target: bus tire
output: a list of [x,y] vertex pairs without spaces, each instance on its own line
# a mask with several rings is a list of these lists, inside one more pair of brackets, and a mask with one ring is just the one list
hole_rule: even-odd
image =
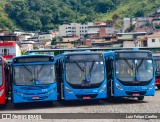
[[157,86],[158,89],[160,89],[160,86]]
[[140,96],[139,98],[138,96],[138,100],[143,100],[144,98],[144,96]]

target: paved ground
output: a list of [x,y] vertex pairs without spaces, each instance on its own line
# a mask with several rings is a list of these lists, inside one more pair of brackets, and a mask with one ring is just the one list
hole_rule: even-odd
[[[100,102],[94,101],[72,101],[65,103],[60,103],[56,102],[50,103],[52,102],[40,103],[28,103],[22,104],[16,108],[11,102],[12,101],[9,101],[4,109],[1,105],[1,109],[0,113],[19,113],[21,114],[30,113],[56,113],[130,113],[128,114],[133,113],[137,115],[139,113],[155,113],[154,115],[156,116],[156,112],[157,113],[160,113],[160,90],[156,90],[156,95],[153,97],[144,97],[146,98],[142,101],[138,101],[137,99],[121,98],[102,100],[98,101]],[[111,120],[110,119],[104,120],[97,120],[99,119],[95,120],[99,122],[103,121],[113,121],[111,122],[118,121],[114,119],[115,115],[114,116],[113,114],[113,119]],[[44,114],[47,116],[52,116],[51,118],[53,118],[53,116],[61,116],[61,115]],[[70,121],[74,121],[76,120],[67,119],[62,120],[66,122]],[[71,114],[73,116],[71,117],[81,116],[80,114]],[[108,114],[101,115],[103,114],[99,114],[102,116],[96,116],[99,117],[106,118],[104,117]],[[70,114],[65,114],[67,115],[61,114],[66,118],[70,115]],[[159,120],[145,119],[147,121],[157,121]],[[60,121],[63,119],[59,120],[58,119],[54,120],[46,120],[49,121]],[[81,122],[80,118],[75,121],[77,122]],[[34,120],[34,122],[39,121],[45,121],[43,120]],[[95,118],[95,114],[91,114],[91,118],[92,117],[94,116]],[[85,121],[87,122],[92,120],[82,120]],[[88,114],[85,114],[86,117],[86,115],[89,117],[90,115]],[[123,120],[124,121],[128,121],[128,118],[127,120]],[[23,120],[24,122],[28,120]],[[122,114],[122,118],[124,117]],[[122,120],[118,120],[121,121],[123,121]],[[111,116],[112,116],[112,115],[108,115]],[[139,120],[142,121],[144,120]]]

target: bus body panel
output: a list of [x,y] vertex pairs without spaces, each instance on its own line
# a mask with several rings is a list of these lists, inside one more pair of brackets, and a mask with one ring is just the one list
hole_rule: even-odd
[[[54,60],[54,56],[50,55],[37,54],[33,55],[30,55],[20,56],[13,58],[12,63],[12,67],[14,71],[17,68],[19,72],[16,72],[16,74],[13,73],[12,84],[12,102],[15,103],[34,102],[50,101],[54,101],[57,100],[57,83],[53,74],[55,73],[55,71],[54,66],[56,61]],[[30,72],[30,74],[25,74],[26,71]],[[24,84],[30,82],[31,82],[31,84],[29,85]],[[14,81],[14,77],[15,79],[17,78],[17,82],[16,80]],[[23,67],[23,70],[21,70],[21,67]],[[48,69],[44,69],[46,68],[50,68],[50,70]],[[47,72],[48,70],[48,74],[44,74]],[[15,82],[21,83],[19,84],[17,84]],[[20,81],[23,79],[24,79],[24,81]],[[24,73],[23,75],[20,73]],[[42,79],[44,78],[45,75],[45,79]],[[53,67],[50,66],[54,65],[53,66]],[[40,73],[44,72],[43,73],[43,74]],[[42,78],[41,75],[42,76],[44,77]],[[46,82],[46,83],[42,83],[44,82]],[[39,79],[40,76],[41,78]],[[41,58],[42,56],[42,60]],[[33,57],[33,61],[32,59]],[[43,68],[43,72],[42,70]],[[20,76],[21,74],[21,78]]]
[[159,87],[160,87],[160,77],[156,77],[156,86]]
[[[106,75],[105,64],[104,57],[103,53],[91,52],[74,52],[70,53],[65,53],[57,56],[58,63],[56,64],[60,67],[57,68],[60,69],[59,77],[60,79],[58,84],[60,84],[59,87],[59,92],[60,96],[59,99],[66,100],[77,100],[94,99],[104,99],[108,97],[107,92],[107,84]],[[99,86],[92,88],[87,87],[83,88],[82,89],[81,84],[79,87],[73,88],[72,85],[69,84],[67,80],[66,82],[66,73],[65,69],[66,63],[66,57],[69,55],[78,55],[76,54],[81,55],[86,55],[95,54],[102,55],[103,59],[104,76],[103,76],[104,78],[102,82]],[[82,59],[82,60],[87,62],[87,60],[86,59]],[[78,60],[75,61],[78,62]]]
[[[105,59],[106,57],[106,61],[110,59],[108,59],[111,55],[113,63],[112,71],[112,79],[113,79],[110,87],[112,92],[111,92],[110,96],[119,97],[130,97],[147,96],[154,96],[155,94],[155,72],[153,72],[153,77],[149,84],[147,85],[123,85],[116,77],[116,62],[115,55],[116,57],[115,51],[111,51],[111,52],[106,52]],[[132,50],[129,50],[129,52],[132,52]],[[152,65],[155,63],[153,61],[153,64]],[[127,52],[126,49],[125,52]],[[108,64],[111,65],[112,65],[112,64]],[[121,52],[123,52],[122,50]],[[108,54],[110,53],[110,55]],[[133,56],[132,58],[134,58]],[[153,60],[153,58],[151,59]],[[122,58],[121,60],[123,60]],[[154,70],[154,67],[153,68]]]
[[1,83],[2,81],[0,88],[0,104],[6,104],[6,99],[8,99],[8,95],[7,97],[9,91],[8,86],[8,82],[10,82],[6,79],[9,77],[9,74],[5,73],[10,70],[8,70],[8,66],[7,62],[2,58],[4,57],[0,57],[1,65],[1,69],[0,69],[2,74],[1,75],[1,81],[2,79]]
[[20,86],[12,85],[13,92],[12,95],[13,95],[12,97],[13,103],[31,102],[49,101],[52,101],[57,100],[57,83],[54,83],[49,85],[45,86],[47,85],[33,86]]
[[6,104],[6,96],[7,98],[6,94],[5,83],[1,86],[0,91],[0,104]]
[[[64,83],[64,100],[76,100],[91,99],[102,99],[107,98],[107,91],[106,82],[105,80],[99,88],[95,88],[87,89],[86,88],[82,89],[74,89],[67,84],[69,83]],[[69,92],[67,89],[68,87],[70,90]]]
[[[154,96],[155,94],[155,79],[152,80],[149,84],[150,85],[140,86],[126,86],[122,85],[115,77],[114,81],[115,79],[114,86],[114,96],[117,97],[128,97],[143,96]],[[122,89],[117,88],[117,84],[122,88]],[[154,84],[154,87],[150,88],[153,84]]]

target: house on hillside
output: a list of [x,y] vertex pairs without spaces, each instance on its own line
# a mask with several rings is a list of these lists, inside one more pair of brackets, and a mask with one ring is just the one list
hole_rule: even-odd
[[23,33],[25,34],[20,34],[19,36],[19,40],[22,41],[28,40],[28,39],[33,37],[33,35],[28,33]]
[[153,31],[152,24],[152,17],[137,17],[135,18],[124,18],[123,23],[123,32],[127,32],[129,28],[133,27],[134,26],[133,30],[130,31],[135,32],[148,32]]
[[140,45],[138,46],[143,47],[159,47],[160,45],[160,32],[156,32],[150,35],[147,35],[139,37],[137,40],[138,41]]
[[73,36],[75,37],[63,37],[63,41],[61,41],[57,40],[55,43],[54,48],[72,48],[77,46],[78,44],[77,40],[79,40],[79,37],[77,36]]
[[0,36],[0,55],[4,58],[9,61],[11,61],[13,57],[18,56],[22,55],[21,54],[21,50],[18,44],[17,45],[18,39],[18,37],[14,35],[8,35],[4,36]]
[[39,33],[38,37],[39,45],[43,45],[45,49],[45,46],[51,45],[51,42],[53,38],[53,35],[50,33]]
[[11,34],[10,33],[10,31],[6,29],[0,29],[0,35],[2,36]]
[[130,33],[117,33],[117,38],[119,43],[122,43],[123,47],[137,47],[138,43],[137,45],[137,38],[140,36],[146,35],[146,32],[132,32]]
[[21,54],[21,51],[19,46],[18,46],[16,42],[2,42],[1,40],[0,45],[0,55],[4,58],[9,61],[11,61],[13,57],[18,56],[22,55]]
[[79,40],[80,38],[84,38],[84,35],[88,33],[88,26],[92,26],[94,24],[91,22],[84,24],[77,23],[65,24],[59,26],[59,36],[65,37],[69,37],[78,36]]

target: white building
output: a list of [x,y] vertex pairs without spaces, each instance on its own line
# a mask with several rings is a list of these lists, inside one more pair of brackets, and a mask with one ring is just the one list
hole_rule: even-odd
[[14,30],[14,32],[12,32],[18,36],[25,33],[25,32],[18,30]]
[[156,32],[150,35],[147,35],[139,37],[137,40],[139,44],[139,47],[142,47],[140,46],[145,47],[159,47],[160,45],[160,32]]
[[149,21],[153,18],[147,17],[138,17],[136,18],[124,18],[123,21],[123,32],[127,31],[125,30],[127,29],[132,25],[136,25],[137,22],[139,26],[142,25],[147,24],[145,23],[151,22]]
[[51,43],[52,39],[53,39],[53,35],[50,33],[42,33],[38,35],[39,44],[42,45],[46,45],[46,43]]
[[8,42],[0,42],[0,55],[4,57],[2,58],[4,58],[9,61],[11,61],[13,57],[18,56],[22,55],[21,54],[21,51],[19,46],[18,46],[16,42],[10,42],[12,41]]
[[145,36],[147,37],[147,47],[159,47],[160,45],[160,33],[156,33],[154,34]]
[[158,47],[160,44],[160,36],[158,37],[148,37],[147,43],[148,45],[148,47]]
[[38,35],[38,40],[41,41],[51,41],[53,37],[52,34],[48,33],[43,33]]
[[32,50],[33,50],[33,44],[28,44],[30,43],[26,44],[21,44],[21,50],[25,51]]
[[106,33],[109,35],[111,35],[118,31],[120,30],[118,30],[113,27],[109,27],[105,25],[95,25],[93,26],[88,26],[88,33],[86,34],[90,35],[95,34],[99,34],[100,29],[103,28],[104,28]]
[[28,39],[33,37],[33,35],[28,33],[23,33],[25,34],[20,34],[19,36],[19,40],[22,41],[28,40]]
[[63,37],[64,36],[78,36],[79,38],[83,38],[86,33],[87,35],[88,31],[88,26],[93,26],[93,23],[82,24],[76,23],[70,23],[72,24],[68,24],[60,25],[59,28],[59,35]]
[[138,38],[141,36],[143,36],[147,33],[145,32],[132,32],[128,33],[117,33],[117,37],[118,41],[124,42],[123,43],[123,47],[140,47],[141,46],[141,42],[138,41]]
[[123,23],[123,30],[121,31],[126,32],[124,31],[130,27],[130,26],[135,24],[136,23],[136,19],[134,18],[124,18]]
[[128,47],[126,48],[132,47],[136,47],[135,43],[133,42],[135,41],[124,41],[123,43],[123,47]]

